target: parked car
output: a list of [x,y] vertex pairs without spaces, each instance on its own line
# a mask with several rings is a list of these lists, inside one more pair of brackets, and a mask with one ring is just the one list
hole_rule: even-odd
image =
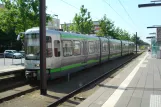
[[15,50],[5,50],[4,53],[5,57],[14,58],[22,58],[23,56],[23,55]]
[[24,58],[25,56],[25,51],[21,50],[23,51],[19,51],[19,54],[20,52],[23,56]]

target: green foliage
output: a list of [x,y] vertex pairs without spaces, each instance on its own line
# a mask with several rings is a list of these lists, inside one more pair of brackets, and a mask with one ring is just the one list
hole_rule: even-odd
[[[39,0],[11,0],[13,1],[7,0],[2,0],[3,5],[4,3],[5,8],[0,10],[0,22],[3,26],[0,27],[4,32],[7,32],[13,29],[14,29],[16,33],[23,32],[27,29],[31,28],[32,27],[39,26]],[[51,16],[47,14],[46,16],[47,22],[50,20],[51,20]]]
[[66,23],[64,23],[63,28],[64,31],[69,31],[69,28]]
[[[137,36],[137,43],[139,46],[143,46],[144,45],[149,46],[151,44],[144,42],[144,41],[140,39],[141,38]],[[136,42],[136,35],[134,33],[132,37],[131,38],[131,42],[132,40],[135,44]]]
[[147,48],[147,46],[146,45],[142,45],[141,47],[140,45],[140,50],[146,50]]
[[115,27],[113,22],[106,17],[106,15],[104,15],[104,16],[99,22],[100,29],[97,34],[97,36],[106,36],[104,37],[110,36],[116,39],[125,40],[130,40],[130,34],[125,30],[120,29],[119,27]]
[[[0,46],[8,47],[12,46],[13,47],[20,46],[15,49],[20,49],[21,45],[22,47],[21,41],[20,43],[16,41],[17,34],[21,32],[23,32],[28,29],[32,27],[40,26],[39,25],[39,0],[1,0],[1,2],[4,6],[6,8],[1,8],[0,11],[0,25],[1,23],[0,29],[1,33],[0,34]],[[52,19],[50,15],[48,14],[46,14],[46,22],[47,22]],[[23,39],[23,36],[21,36],[21,39]],[[2,41],[4,40],[5,42]]]
[[107,18],[105,14],[104,16],[99,22],[100,29],[97,33],[97,36],[106,36],[104,37],[109,36],[113,36],[114,24],[114,23]]
[[90,34],[92,32],[93,24],[90,14],[90,12],[86,11],[88,10],[84,8],[84,5],[82,5],[80,9],[80,13],[79,14],[75,14],[75,16],[73,20],[73,23],[70,28],[71,31],[78,32],[84,34]]

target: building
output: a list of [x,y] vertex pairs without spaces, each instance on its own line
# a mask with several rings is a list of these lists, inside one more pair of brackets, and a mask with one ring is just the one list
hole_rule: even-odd
[[52,21],[49,21],[47,25],[48,28],[53,29],[60,29],[60,19],[54,18],[53,17]]
[[[94,30],[94,34],[96,34],[100,29],[99,25],[99,21],[93,21]],[[66,24],[68,30],[69,28],[72,23],[63,23],[65,24],[61,24],[61,29],[65,30],[64,29],[64,25]]]
[[93,21],[94,29],[95,34],[100,30],[99,21]]
[[0,8],[4,8],[4,5],[2,4],[0,4]]

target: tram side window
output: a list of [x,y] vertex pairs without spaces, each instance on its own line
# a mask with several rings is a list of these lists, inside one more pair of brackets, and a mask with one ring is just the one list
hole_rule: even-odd
[[107,42],[103,42],[102,49],[103,53],[104,52],[108,51],[108,46]]
[[72,41],[62,41],[63,45],[63,53],[64,57],[72,56],[73,54]]
[[96,41],[96,52],[99,52],[100,46],[100,45],[99,41]]
[[54,43],[54,51],[55,57],[60,57],[60,41],[59,40],[55,40]]
[[47,36],[46,39],[46,57],[52,57],[52,42],[50,41],[52,41],[50,36]]
[[117,52],[116,51],[116,46],[114,41],[113,46],[113,53]]
[[112,54],[114,49],[113,48],[113,43],[111,41],[110,46],[110,51]]
[[74,55],[77,56],[75,55],[80,55],[81,53],[81,45],[80,41],[74,41]]
[[94,42],[90,41],[89,44],[89,54],[93,54],[95,52],[95,48],[94,44],[95,46]]

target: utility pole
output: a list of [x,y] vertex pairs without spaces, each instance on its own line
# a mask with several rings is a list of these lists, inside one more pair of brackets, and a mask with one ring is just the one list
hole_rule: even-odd
[[45,10],[46,6],[45,8],[46,4],[46,0],[40,0],[40,94],[42,95],[46,95],[47,93],[47,87],[46,72],[46,8]]
[[136,46],[136,55],[137,53],[137,31],[136,34],[136,42],[135,40]]

